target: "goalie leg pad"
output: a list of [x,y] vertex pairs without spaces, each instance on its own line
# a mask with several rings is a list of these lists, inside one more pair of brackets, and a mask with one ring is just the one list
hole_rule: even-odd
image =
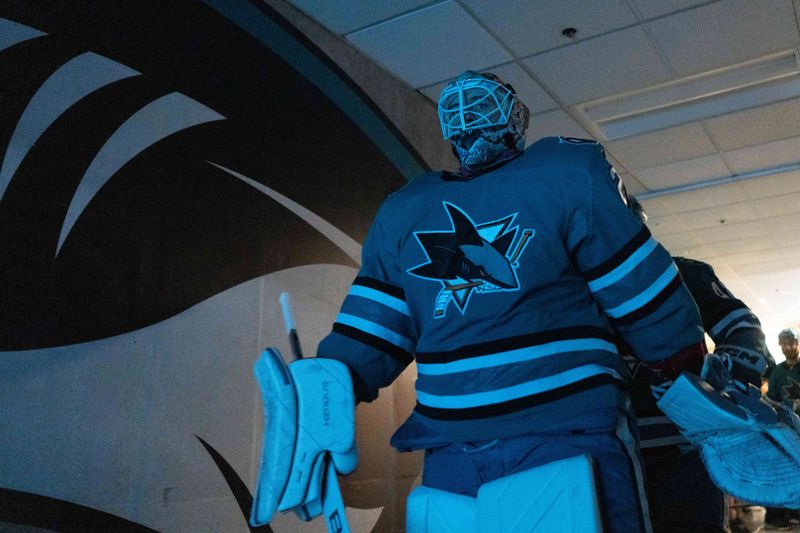
[[596,487],[591,458],[587,454],[553,462],[492,481],[481,486],[478,493],[478,527],[480,532],[501,531],[509,533],[527,533],[557,531],[565,533],[594,533],[602,531]]
[[412,491],[407,500],[407,533],[471,533],[487,533],[497,531],[508,533],[528,533],[557,531],[568,533],[600,533],[602,528],[592,461],[586,454],[552,462],[489,482],[479,488],[477,498],[426,487],[418,487]]
[[477,499],[469,496],[423,486],[418,486],[410,493],[407,499],[406,533],[465,533],[477,531]]
[[295,510],[302,519],[309,520],[323,512],[321,503],[323,472],[329,455],[337,472],[344,474],[352,472],[357,464],[354,417],[355,401],[350,373],[345,365],[335,360],[319,358],[302,359],[287,366],[277,350],[270,348],[264,352],[254,368],[254,373],[261,387],[265,409],[266,427],[258,482],[251,517],[252,525],[262,525],[268,523],[275,511]]

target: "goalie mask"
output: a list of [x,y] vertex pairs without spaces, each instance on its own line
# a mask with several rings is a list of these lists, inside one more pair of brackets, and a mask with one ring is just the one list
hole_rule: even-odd
[[471,71],[466,71],[447,85],[442,91],[438,105],[438,113],[444,139],[451,141],[454,153],[458,158],[463,168],[472,169],[482,168],[492,163],[508,150],[523,151],[525,144],[525,133],[529,120],[529,110],[517,97],[514,89],[492,73],[478,73]]

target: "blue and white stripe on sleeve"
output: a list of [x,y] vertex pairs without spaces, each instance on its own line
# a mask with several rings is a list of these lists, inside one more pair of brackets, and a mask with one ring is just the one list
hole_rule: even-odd
[[601,304],[607,314],[617,325],[633,323],[647,316],[658,309],[675,291],[682,284],[679,272],[669,255],[650,234],[647,228],[642,226],[639,232],[620,248],[616,253],[599,265],[583,273],[590,291]]
[[402,289],[371,277],[359,276],[354,282],[333,327],[334,332],[396,358],[407,364],[412,360],[416,341],[415,335],[410,317],[410,312]]

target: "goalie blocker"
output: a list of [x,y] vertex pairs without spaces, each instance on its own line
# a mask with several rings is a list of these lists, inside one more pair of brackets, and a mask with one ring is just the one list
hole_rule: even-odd
[[261,388],[266,417],[261,462],[250,520],[252,526],[268,524],[276,511],[293,511],[302,519],[307,521],[324,513],[329,531],[340,533],[349,532],[335,473],[348,474],[355,470],[357,463],[354,417],[355,401],[350,373],[345,365],[335,360],[321,358],[303,359],[286,365],[279,351],[273,348],[267,348],[254,366],[254,374]]

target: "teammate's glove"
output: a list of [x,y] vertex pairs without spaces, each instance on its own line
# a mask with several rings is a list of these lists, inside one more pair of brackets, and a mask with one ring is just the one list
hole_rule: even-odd
[[724,364],[728,371],[734,379],[741,383],[750,384],[760,387],[761,379],[767,369],[767,361],[758,353],[740,346],[726,344],[717,346],[715,353]]
[[725,392],[729,394],[733,392],[756,398],[761,398],[760,389],[752,384],[749,380],[743,380],[735,379],[732,370],[736,369],[740,371],[740,377],[743,366],[737,363],[735,358],[729,354],[724,352],[715,352],[706,356],[700,377],[717,390]]

